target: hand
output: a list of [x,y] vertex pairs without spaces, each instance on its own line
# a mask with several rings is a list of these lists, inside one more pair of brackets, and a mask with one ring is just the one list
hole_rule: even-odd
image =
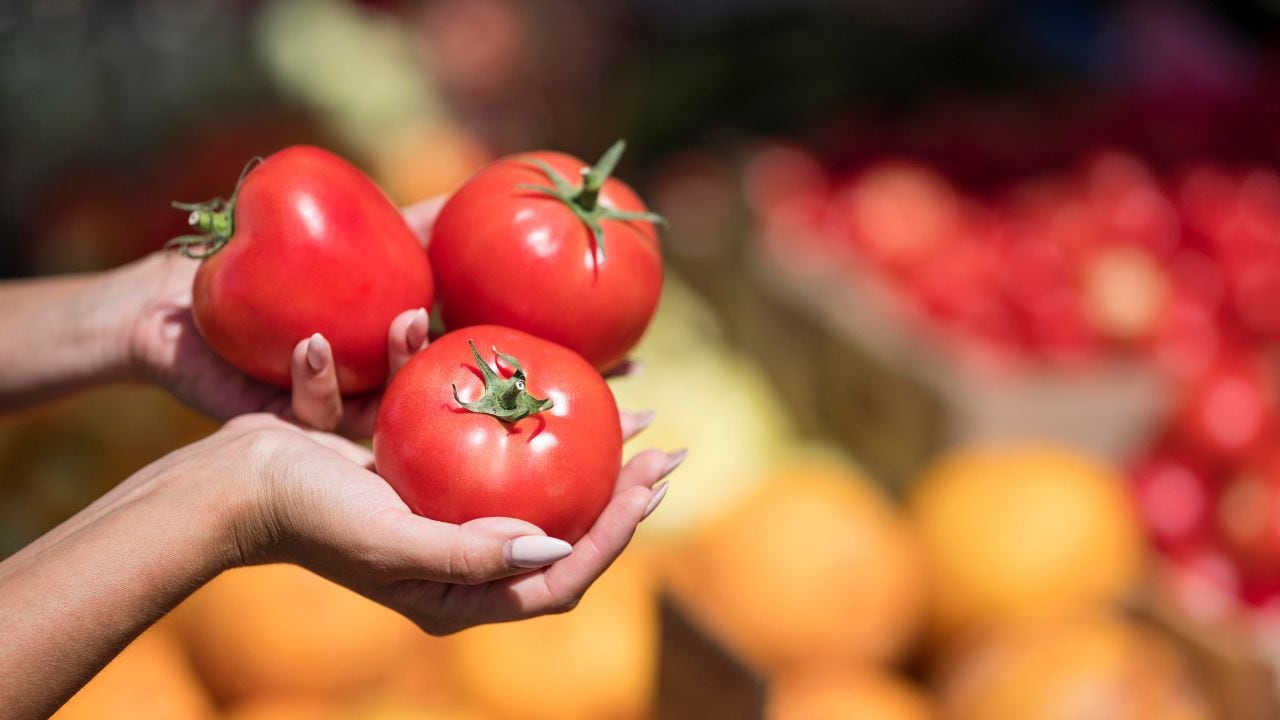
[[[471,626],[569,610],[628,543],[638,523],[662,501],[668,487],[661,479],[678,465],[685,453],[641,452],[621,469],[613,497],[590,531],[572,548],[529,523],[509,518],[483,518],[456,526],[413,515],[390,486],[367,469],[368,450],[338,436],[303,429],[268,414],[239,417],[208,437],[150,464],[63,524],[0,563],[0,706],[15,718],[47,717],[137,634],[222,570],[242,564],[282,561],[298,563],[407,616],[430,634],[446,634]],[[649,418],[623,415],[624,433],[634,436]]]
[[[626,546],[639,523],[666,495],[665,477],[683,460],[684,454],[646,450],[629,461],[620,471],[613,498],[589,532],[574,546],[548,537],[531,523],[509,518],[484,518],[457,525],[422,518],[412,513],[388,484],[368,470],[374,458],[366,448],[336,436],[300,429],[268,415],[237,418],[212,437],[210,453],[241,459],[253,487],[249,513],[235,524],[235,546],[242,553],[233,564],[285,561],[297,563],[401,613],[432,634],[446,634],[477,624],[507,621],[569,610]],[[652,416],[623,414],[622,421],[627,438],[639,432]]]
[[[199,262],[173,253],[158,253],[122,269],[107,280],[106,302],[133,309],[125,329],[128,354],[137,375],[164,387],[183,402],[216,419],[225,420],[245,413],[264,412],[280,415],[316,429],[340,431],[349,437],[371,437],[381,392],[343,398],[338,391],[331,347],[319,334],[298,343],[292,358],[293,389],[290,393],[248,377],[220,357],[203,341],[191,317],[191,287]],[[425,308],[407,310],[394,319],[387,333],[391,376],[427,341],[428,318]],[[424,246],[444,198],[434,198],[404,209],[405,218]]]

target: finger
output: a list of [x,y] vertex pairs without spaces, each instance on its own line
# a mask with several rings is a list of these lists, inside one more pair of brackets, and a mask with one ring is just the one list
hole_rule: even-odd
[[643,364],[640,360],[633,358],[625,358],[615,366],[602,375],[607,379],[612,379],[623,378],[639,374],[643,368]]
[[633,487],[613,498],[587,535],[574,545],[572,554],[542,571],[508,580],[494,592],[486,593],[476,611],[480,622],[502,622],[572,609],[590,586],[622,552],[630,541],[655,492],[645,487]]
[[429,317],[425,307],[401,312],[392,322],[388,331],[389,366],[390,376],[394,376],[412,356],[426,346],[429,327]]
[[650,425],[655,417],[655,412],[651,410],[646,410],[637,413],[633,413],[625,411],[620,411],[619,416],[622,429],[623,440],[626,441],[631,439]]
[[308,430],[304,431],[308,437],[318,444],[330,449],[347,459],[364,468],[370,468],[373,463],[373,453],[364,446],[342,437],[326,432]]
[[345,398],[342,420],[338,426],[337,431],[342,435],[351,439],[366,439],[372,437],[375,422],[381,399],[381,391]]
[[402,214],[406,222],[417,237],[424,248],[428,246],[432,229],[442,207],[447,199],[444,195],[416,203],[402,209]]
[[291,393],[291,406],[294,418],[299,422],[311,428],[322,430],[334,430],[342,418],[342,400],[338,385],[332,348],[322,335],[316,333],[306,340],[301,341],[295,346],[291,361],[292,388]]
[[681,464],[687,455],[687,449],[682,449],[668,453],[653,449],[649,449],[635,455],[621,468],[615,489],[615,496],[633,487],[641,486],[651,488],[655,487]]
[[570,555],[573,547],[562,540],[548,537],[535,525],[518,519],[497,517],[477,519],[460,525],[439,522],[405,513],[386,536],[395,563],[406,579],[418,579],[466,585],[476,585],[501,579],[549,565]]

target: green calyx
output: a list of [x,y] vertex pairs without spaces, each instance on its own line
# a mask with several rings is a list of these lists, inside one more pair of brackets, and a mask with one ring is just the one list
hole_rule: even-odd
[[512,423],[553,407],[551,399],[537,399],[526,391],[526,377],[521,365],[515,358],[500,352],[493,346],[494,354],[515,370],[510,379],[503,379],[479,354],[472,340],[468,344],[483,378],[484,392],[478,400],[470,403],[462,401],[458,395],[457,386],[453,386],[454,399],[466,410],[490,415],[504,422]]
[[521,184],[516,187],[549,195],[563,202],[591,231],[601,258],[605,256],[603,220],[639,221],[665,225],[667,220],[653,212],[630,212],[604,206],[599,203],[599,194],[604,184],[613,172],[625,149],[625,140],[619,140],[606,151],[595,165],[589,168],[583,168],[581,185],[575,186],[541,159],[531,158],[529,162],[543,172],[551,182],[552,186]]
[[254,157],[246,164],[236,184],[230,199],[217,198],[201,203],[172,202],[172,207],[189,212],[188,224],[199,233],[173,238],[165,244],[165,248],[177,248],[182,255],[189,258],[201,260],[213,255],[222,249],[234,234],[234,211],[240,187],[250,170],[263,161],[262,157]]

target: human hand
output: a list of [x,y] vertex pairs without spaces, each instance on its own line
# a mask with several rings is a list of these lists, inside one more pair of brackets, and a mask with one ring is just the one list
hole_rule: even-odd
[[[626,546],[640,521],[656,508],[668,490],[663,478],[683,461],[684,451],[669,454],[650,449],[636,455],[621,469],[612,499],[586,536],[573,546],[546,536],[537,526],[512,518],[484,518],[456,525],[415,516],[386,482],[368,470],[374,457],[366,448],[336,436],[304,430],[264,414],[236,419],[214,436],[219,447],[210,451],[241,459],[253,500],[233,525],[238,564],[285,561],[296,563],[402,613],[430,634],[447,634],[473,625],[513,620],[569,610]],[[643,429],[652,416],[622,414],[624,433],[629,438]]]
[[[681,462],[685,453],[642,452],[621,468],[612,499],[587,534],[573,548],[526,522],[509,518],[483,518],[456,526],[414,515],[388,484],[368,470],[369,451],[339,436],[303,429],[268,414],[239,416],[208,437],[149,464],[64,523],[0,563],[0,703],[13,717],[47,717],[131,639],[220,571],[240,565],[270,562],[295,562],[401,613],[431,634],[446,634],[477,624],[507,621],[569,610],[627,545],[636,526],[666,496],[665,476]],[[623,415],[624,434],[633,436],[652,416]]]

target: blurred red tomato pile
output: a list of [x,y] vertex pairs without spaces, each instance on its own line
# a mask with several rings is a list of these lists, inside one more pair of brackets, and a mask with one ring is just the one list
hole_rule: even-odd
[[1271,169],[1231,169],[1207,163],[1161,172],[1118,150],[1101,152],[1072,171],[1031,178],[999,192],[980,195],[964,191],[927,164],[901,159],[887,160],[843,177],[827,172],[814,157],[795,147],[774,145],[753,155],[745,168],[745,193],[758,221],[758,234],[770,257],[805,272],[839,263],[854,284],[870,278],[889,286],[920,321],[951,344],[979,350],[1002,361],[1076,365],[1113,354],[1141,355],[1178,379],[1203,374],[1223,347],[1254,347],[1280,334],[1280,177]]

